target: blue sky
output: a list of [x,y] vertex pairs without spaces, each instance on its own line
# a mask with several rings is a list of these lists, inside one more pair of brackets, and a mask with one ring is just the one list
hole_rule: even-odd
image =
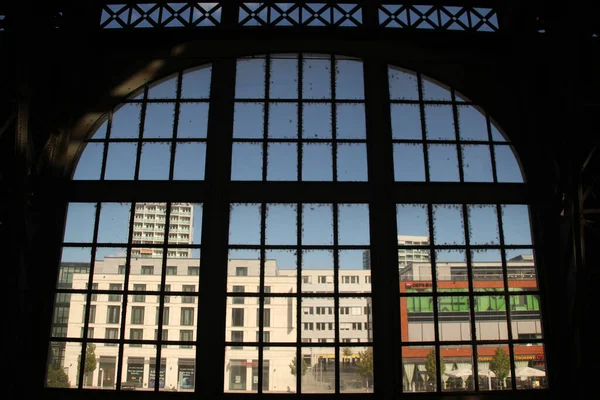
[[[331,61],[320,56],[304,55],[301,98],[321,102],[299,104],[296,55],[280,55],[272,60],[268,96],[272,101],[268,110],[268,140],[287,139],[292,142],[268,142],[267,180],[296,180],[298,175],[298,146],[302,147],[301,169],[303,180],[328,181],[333,180],[333,128],[338,139],[350,139],[356,142],[334,144],[339,181],[367,181],[366,134],[364,111],[364,91],[362,64],[354,60],[336,59],[335,97],[348,103],[331,103]],[[394,141],[394,172],[397,181],[425,181],[425,145],[429,156],[429,172],[431,181],[459,181],[457,145],[440,143],[435,140],[456,140],[452,105],[427,103],[424,107],[425,134],[421,125],[421,110],[418,105],[393,103],[391,107],[392,135]],[[264,123],[265,113],[265,59],[238,60],[234,108],[232,180],[262,180]],[[204,66],[183,73],[182,99],[196,98],[200,101],[181,104],[177,132],[178,137],[173,174],[175,180],[203,180],[206,149],[206,132],[211,69]],[[463,155],[463,172],[467,182],[492,182],[492,167],[490,151],[494,152],[500,182],[522,182],[521,173],[510,147],[505,144],[472,144],[463,141],[460,148]],[[172,139],[177,77],[168,77],[148,90],[148,98],[167,101],[147,104],[143,138],[156,139]],[[330,205],[304,205],[303,212],[302,243],[306,245],[333,245],[332,213]],[[266,244],[293,245],[297,243],[295,206],[270,204],[266,224]],[[368,211],[365,205],[340,205],[339,244],[369,245]],[[232,209],[230,244],[260,244],[260,216],[257,205],[234,205]],[[102,208],[98,242],[127,243],[129,204],[105,203]],[[144,143],[141,152],[139,179],[169,180],[169,165],[172,148],[170,143]],[[435,243],[465,245],[461,209],[452,206],[434,206]],[[108,149],[105,179],[134,179],[137,143],[110,142]],[[499,244],[497,220],[494,207],[469,207],[471,244]],[[65,241],[92,242],[94,204],[72,204],[69,209]],[[486,116],[477,107],[458,103],[459,137],[465,141],[488,141]],[[503,206],[504,229],[506,244],[531,245],[526,206]],[[119,108],[113,115],[111,138],[137,139],[142,105],[129,103]],[[398,235],[429,235],[427,217],[422,206],[398,206]],[[414,74],[395,68],[389,68],[390,100],[418,100],[417,80]],[[102,143],[89,143],[77,167],[73,179],[99,179],[104,147]],[[423,99],[427,101],[451,101],[451,94],[447,87],[423,78]],[[349,268],[362,267],[362,252],[352,252],[340,257]],[[320,254],[320,262],[314,257],[314,264],[328,265],[331,253],[306,253],[305,261]],[[275,252],[282,265],[296,266],[291,252]],[[299,110],[302,120],[302,137],[325,141],[321,143],[298,142]],[[200,238],[200,208],[198,204],[194,232],[195,244]],[[70,249],[65,259],[86,257],[81,250]],[[504,137],[492,123],[492,139],[504,143]],[[105,138],[107,123],[94,133],[93,139]],[[331,119],[332,109],[336,117],[335,125]],[[466,100],[457,92],[457,101]],[[424,145],[423,136],[431,141]],[[450,252],[443,257],[456,257]],[[491,258],[479,253],[478,258]],[[134,98],[143,98],[138,91]]]

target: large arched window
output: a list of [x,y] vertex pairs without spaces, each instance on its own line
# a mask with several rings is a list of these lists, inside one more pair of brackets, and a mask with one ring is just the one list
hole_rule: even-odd
[[[450,393],[529,389],[547,386],[539,290],[524,179],[511,143],[481,107],[457,91],[420,74],[378,61],[327,54],[268,54],[222,61],[183,71],[142,87],[98,121],[75,166],[63,242],[49,349],[47,387],[216,393],[379,393],[390,396],[406,392]],[[396,378],[391,385],[377,378],[383,369]]]

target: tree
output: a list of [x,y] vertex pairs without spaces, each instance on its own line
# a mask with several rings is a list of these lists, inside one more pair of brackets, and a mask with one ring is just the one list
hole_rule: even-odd
[[[295,356],[289,365],[291,374],[295,376],[296,374],[296,358]],[[304,359],[302,361],[302,376],[304,376],[308,368],[308,365]]]
[[350,348],[346,347],[342,349],[342,351],[343,359],[342,357],[343,365],[346,367],[344,368],[348,368],[348,364],[350,363],[352,355],[352,351]]
[[510,360],[509,356],[503,348],[499,347],[496,350],[495,354],[490,363],[489,369],[493,372],[499,380],[503,383],[505,378],[509,375],[510,369]]
[[357,370],[358,374],[362,376],[367,382],[367,386],[369,386],[371,381],[373,377],[373,348],[369,348],[365,350],[358,353],[359,357],[356,362]]
[[[92,343],[88,343],[86,348],[86,352],[84,370],[84,377],[86,377],[90,374],[96,369],[97,362],[95,352],[96,345]],[[81,355],[78,358],[77,376],[79,376],[80,371]]]
[[70,382],[67,375],[62,368],[56,368],[50,365],[49,364],[47,375],[47,387],[64,388],[70,388]]
[[[433,380],[435,383],[437,370],[436,361],[436,356],[435,349],[431,349],[426,358],[425,362],[425,366],[429,380]],[[442,371],[445,371],[445,364],[443,360],[444,359],[440,359],[440,367]]]

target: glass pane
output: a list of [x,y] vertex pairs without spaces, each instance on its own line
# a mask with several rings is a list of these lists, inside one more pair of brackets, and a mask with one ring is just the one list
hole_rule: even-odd
[[475,291],[504,291],[504,276],[500,251],[496,250],[487,249],[485,250],[472,250],[471,254],[473,281],[473,287]]
[[434,240],[435,245],[464,245],[464,224],[462,206],[458,205],[433,205],[433,212]]
[[441,348],[441,363],[445,372],[442,376],[445,381],[443,391],[474,391],[473,370],[473,352],[471,346],[445,346]]
[[491,128],[492,134],[492,140],[495,142],[503,142],[507,141],[504,134],[499,131],[501,130],[498,129],[493,121],[490,121]]
[[263,150],[263,145],[259,143],[233,143],[231,180],[236,180],[247,181],[254,180],[262,180]]
[[371,292],[371,277],[370,264],[365,266],[365,261],[369,255],[368,250],[342,250],[338,252],[338,264],[339,262],[338,278],[340,283],[339,288],[339,292],[348,292],[367,293]]
[[129,224],[131,208],[131,203],[101,203],[101,206],[97,241],[100,243],[127,243],[129,235]]
[[333,245],[333,221],[332,204],[316,204],[304,204],[302,210],[302,245]]
[[79,379],[78,370],[78,360],[80,360],[82,347],[81,343],[73,342],[50,342],[48,350],[48,359],[45,386],[59,388],[77,388]]
[[302,181],[331,181],[333,176],[332,155],[332,146],[329,144],[303,144],[302,149]]
[[504,295],[483,295],[474,297],[475,325],[477,340],[508,340],[508,327],[506,315],[506,303]]
[[91,247],[63,247],[57,280],[57,284],[56,288],[69,289],[73,288],[73,278],[75,277],[80,289],[85,289],[88,281],[91,258]]
[[404,237],[403,240],[408,240],[415,241],[418,243],[410,243],[410,245],[429,245],[429,221],[427,207],[425,204],[398,204],[396,212],[397,226],[397,230],[399,237]]
[[63,242],[86,242],[91,243],[93,239],[95,221],[96,211],[96,203],[69,203],[64,237]]
[[527,205],[501,205],[502,219],[502,226],[504,237],[504,241],[506,245],[531,245],[531,229],[529,219],[529,211]]
[[297,245],[297,209],[295,204],[267,204],[266,209],[265,241],[267,245]]
[[365,204],[340,204],[338,211],[338,245],[367,245],[370,243],[369,230],[369,207]]
[[129,103],[123,105],[115,111],[112,118],[110,134],[110,138],[138,138],[140,133],[140,120],[141,104],[133,104]]
[[289,58],[275,58],[275,56],[271,59],[270,74],[270,93],[269,95],[271,99],[279,99],[283,98],[288,99],[298,99],[298,60],[296,59],[297,55],[289,55]]
[[269,113],[268,136],[270,138],[297,138],[298,134],[298,105],[293,103],[271,103],[269,106]]
[[303,63],[303,88],[302,95],[304,99],[327,99],[331,98],[331,61],[327,59],[304,58]]
[[104,180],[134,180],[137,152],[137,144],[133,143],[110,143],[108,146],[108,150]]
[[257,58],[255,59],[237,59],[236,78],[235,97],[239,99],[242,98],[264,98],[265,94],[265,58]]
[[456,140],[455,132],[454,119],[451,105],[426,105],[424,109],[425,115],[427,138],[429,140]]
[[461,140],[489,141],[488,135],[486,118],[482,111],[473,106],[466,106],[460,105],[457,106],[459,125],[460,129],[459,130]]
[[[370,335],[371,331],[368,329],[368,325],[371,321],[372,315],[372,303],[371,298],[363,297],[357,297],[353,298],[341,298],[339,301],[339,337],[342,342],[350,341],[351,342],[371,342],[372,338]],[[353,275],[343,275],[349,277]]]
[[494,148],[494,152],[498,182],[507,183],[523,183],[523,175],[515,154],[513,146],[496,145]]
[[416,181],[425,182],[425,166],[423,150],[423,145],[419,144],[411,144],[407,143],[397,144],[397,143],[393,145],[394,153],[394,173],[395,181]]
[[435,391],[436,385],[436,368],[434,367],[436,358],[435,350],[433,347],[425,346],[412,347],[404,346],[402,349],[402,375],[403,383],[402,387],[403,392],[431,392]]
[[515,375],[517,378],[515,380],[517,390],[548,388],[548,384],[546,374],[546,361],[544,347],[542,343],[527,343],[523,344],[515,345]]
[[438,297],[438,319],[439,339],[442,341],[458,341],[471,339],[471,332],[469,300],[468,296],[464,295],[457,295],[453,296],[444,296]]
[[391,104],[391,113],[392,135],[393,139],[410,139],[421,140],[423,139],[422,132],[421,117],[420,110],[418,105],[400,104]]
[[458,182],[459,180],[458,160],[457,155],[457,149],[455,145],[428,145],[429,171],[431,181],[443,181]]
[[234,117],[233,138],[263,138],[264,134],[264,103],[236,103],[234,109]]
[[[401,283],[401,292],[404,288],[408,292],[415,291],[424,291],[428,292],[432,291],[432,274],[430,256],[430,250],[421,248],[400,248],[398,251],[398,260],[399,276]],[[420,238],[411,236],[407,237],[400,236],[398,242],[401,244]]]
[[529,294],[516,294],[510,296],[510,315],[513,339],[543,339],[543,334],[541,324],[540,300],[539,295]]
[[106,120],[104,120],[98,129],[97,129],[93,132],[92,139],[106,139],[107,127],[108,124]]
[[[294,311],[297,309],[295,297],[264,297],[264,311],[262,324],[263,330],[263,337],[262,344],[267,347],[269,342],[277,342],[294,343],[297,339],[297,325]],[[259,338],[257,329],[256,336],[252,339],[258,341]],[[275,354],[275,351],[270,354]]]
[[362,61],[348,60],[342,60],[338,58],[335,62],[336,64],[336,99],[364,99],[363,67]]
[[[168,372],[166,375],[166,385],[170,388],[183,392],[194,392],[195,388],[196,372],[196,346],[189,344],[187,345],[178,345],[175,351],[177,355],[177,364],[170,367]],[[178,339],[183,340],[193,340],[193,331],[185,330],[180,332],[179,338],[175,338],[176,341]],[[163,354],[168,354],[163,351]],[[174,346],[169,346],[170,348]]]
[[96,180],[100,179],[104,150],[104,143],[87,143],[79,160],[76,166],[75,172],[73,176],[73,180]]
[[206,147],[206,143],[178,143],[176,148],[173,180],[203,180],[205,175],[205,167]]
[[468,275],[465,250],[436,250],[436,264],[435,262],[437,283],[439,292],[467,292],[469,287],[468,280]]
[[332,139],[332,125],[331,121],[332,115],[332,110],[331,103],[305,103],[302,107],[302,139]]
[[[296,347],[272,347],[263,349],[263,363],[262,386],[263,392],[284,393],[290,394],[297,392],[296,385],[295,367]],[[253,387],[258,387],[258,360],[253,360],[252,369],[253,383]],[[305,375],[308,369],[305,362],[303,368]]]
[[[167,370],[167,358],[162,356],[159,365],[158,382],[156,378],[156,369],[157,365],[155,356],[149,358],[148,386],[152,391],[158,383],[158,385],[159,390],[173,390],[177,385],[176,375],[173,371],[172,366]],[[169,354],[168,346],[164,344],[161,348],[161,355]],[[168,340],[168,331],[162,331],[162,340]],[[158,332],[156,332],[156,337],[158,340]]]
[[258,367],[258,354],[258,350],[245,350],[241,352],[230,345],[225,348],[225,365],[230,367],[225,368],[224,385],[224,393],[257,393],[258,389],[257,385],[254,385],[254,379],[250,379],[248,375],[252,376],[251,371],[254,366]]
[[143,136],[145,139],[152,138],[171,138],[173,135],[174,109],[175,107],[174,103],[151,103],[146,106],[145,122]]
[[232,204],[230,215],[229,238],[229,244],[253,244],[257,245],[261,243],[261,206],[257,204]]
[[[152,345],[131,344],[124,347],[123,352],[123,366],[121,378],[121,390],[153,391],[154,387],[149,385],[148,376],[144,371],[148,369],[147,360],[150,358],[156,359],[156,355],[157,349]],[[131,336],[136,338],[143,335],[143,330],[139,329],[134,329]]]
[[[428,296],[426,297],[404,297],[400,297],[401,313],[400,317],[402,340],[404,342],[423,342],[435,340],[434,323],[434,313],[433,298]],[[407,287],[407,292],[418,292],[422,289],[413,289]]]
[[498,225],[498,218],[495,205],[468,205],[467,207],[469,226],[469,239],[471,245],[500,245]]
[[366,144],[358,144],[340,143],[337,147],[337,181],[368,181],[367,166],[367,157]]
[[333,292],[334,282],[333,254],[331,251],[321,250],[304,250],[302,253],[302,291],[306,293],[311,292]]
[[[123,284],[125,278],[127,249],[125,248],[113,248],[99,247],[96,249],[93,280],[94,284],[97,284],[99,289],[109,289],[110,284]],[[80,286],[85,289],[87,283],[87,277],[75,275],[73,277],[73,287]]]
[[335,350],[334,348],[317,347],[303,347],[301,351],[303,360],[309,367],[306,373],[302,376],[301,387],[302,393],[334,393],[335,389],[335,376],[336,372]]
[[[228,254],[227,287],[228,292],[258,293],[260,286],[261,262],[260,255],[260,251],[256,250],[240,250],[230,249]],[[234,304],[253,304],[258,307],[258,298],[247,298],[244,300],[241,296],[236,298],[242,301]],[[272,268],[271,263],[267,262],[265,266]],[[269,273],[271,273],[272,269],[269,269]],[[244,289],[239,289],[240,286]]]
[[339,139],[366,139],[366,127],[364,105],[362,104],[335,104],[336,116],[336,137]]
[[270,288],[270,293],[295,293],[297,290],[297,276],[298,272],[297,263],[297,252],[294,250],[266,250],[265,255],[264,269],[265,271],[264,286]]
[[342,393],[372,393],[374,389],[373,386],[373,351],[372,347],[342,347],[338,355],[340,374],[340,389]]
[[[86,294],[57,293],[54,300],[54,305],[52,317],[51,332],[51,337],[58,338],[73,337],[78,338],[82,337],[85,307]],[[74,317],[71,322],[69,316],[72,309],[73,316],[77,315],[77,318]],[[74,324],[78,324],[78,329],[74,329]],[[71,332],[68,331],[71,324]]]
[[139,180],[168,180],[169,176],[171,153],[171,145],[166,143],[144,143],[142,146],[139,171]]
[[177,138],[181,139],[190,138],[198,139],[199,138],[207,138],[208,113],[209,107],[209,103],[181,103],[180,105],[177,132]]
[[390,66],[388,69],[390,99],[395,100],[419,100],[417,76],[413,73],[396,67]]
[[465,182],[493,182],[493,176],[490,149],[488,145],[461,145],[462,157],[462,165]]
[[443,85],[435,81],[431,80],[427,78],[422,78],[423,94],[423,100],[444,101],[451,101],[452,99],[451,94],[449,89]]
[[148,99],[175,99],[176,97],[177,84],[178,80],[177,76],[175,75],[154,83],[151,86],[148,90]]
[[538,288],[537,279],[536,266],[533,254],[533,249],[517,249],[513,250],[505,250],[505,255],[507,262],[508,280],[509,290],[513,291],[530,290],[535,290]]
[[184,71],[182,78],[181,98],[209,98],[210,94],[211,67],[204,66],[196,69],[192,69]]
[[[165,291],[199,291],[200,260],[200,249],[178,248],[170,248],[167,250],[165,287]],[[170,297],[168,303],[179,303],[184,302],[195,303],[197,302],[192,295],[186,296],[185,301],[178,296]],[[160,274],[161,272],[162,259],[155,259],[155,273]],[[155,287],[159,288],[159,281]],[[188,286],[186,289],[183,285]]]
[[297,144],[293,143],[269,143],[267,149],[267,180],[272,181],[296,181],[298,178],[298,171],[297,167],[298,153]]
[[498,390],[504,390],[511,388],[506,385],[507,379],[511,374],[510,357],[510,350],[508,346],[504,345],[480,345],[477,349],[478,359],[479,391]]

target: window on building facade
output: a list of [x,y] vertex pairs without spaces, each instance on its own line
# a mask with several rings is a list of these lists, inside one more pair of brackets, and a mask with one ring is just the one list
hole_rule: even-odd
[[[76,270],[59,274],[51,340],[65,344],[63,364],[83,362],[85,345],[95,342],[99,365],[91,386],[99,387],[98,369],[111,372],[115,390],[125,389],[116,371],[127,373],[129,356],[155,367],[141,375],[143,387],[158,392],[170,387],[199,391],[219,385],[222,392],[248,393],[289,392],[299,394],[377,392],[377,374],[372,365],[394,365],[381,359],[401,360],[397,371],[385,373],[397,380],[398,391],[445,394],[522,389],[525,381],[509,378],[535,362],[539,376],[526,382],[545,387],[545,349],[535,257],[527,200],[513,184],[526,185],[511,143],[480,106],[453,89],[424,76],[371,58],[367,60],[324,54],[277,54],[219,61],[222,71],[209,66],[186,70],[139,88],[98,122],[88,138],[74,174],[74,189],[82,180],[130,181],[132,187],[148,187],[140,197],[132,190],[87,201],[69,201],[61,264],[80,263]],[[381,338],[397,331],[398,351],[377,347],[378,320],[392,321],[398,328],[381,331]],[[154,340],[135,325],[144,323],[144,305],[155,307]],[[215,370],[200,374],[195,354],[206,354]],[[83,376],[74,367],[68,371],[71,387],[83,387]],[[169,187],[169,198],[196,202],[157,202],[164,187]],[[87,319],[71,321],[68,307],[78,307]],[[111,343],[96,342],[88,324],[97,330]],[[180,316],[178,329],[169,320],[169,309]],[[105,313],[107,328],[93,321]],[[217,85],[219,96],[210,98],[211,85]],[[509,373],[493,365],[501,358]],[[115,361],[112,370],[101,366],[110,359]],[[84,328],[64,329],[84,320]],[[213,299],[227,297],[225,308]],[[155,361],[167,357],[165,369]],[[109,305],[101,303],[107,289]],[[150,376],[165,379],[165,387]]]

